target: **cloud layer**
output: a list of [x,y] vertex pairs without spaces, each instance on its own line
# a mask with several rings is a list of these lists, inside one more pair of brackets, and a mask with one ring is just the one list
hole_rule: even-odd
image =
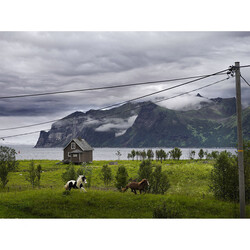
[[[78,89],[138,82],[151,81],[213,73],[225,69],[236,61],[240,61],[241,65],[250,64],[250,32],[245,32],[0,32],[0,80],[1,96],[5,96]],[[20,123],[23,123],[22,117],[29,117],[34,120],[44,121],[61,117],[77,110],[82,111],[99,108],[108,105],[130,99],[177,84],[175,82],[106,90],[39,97],[33,97],[21,99],[0,99],[0,115],[10,127],[16,125],[11,123],[10,117],[20,117]],[[235,97],[235,78],[227,81],[209,88],[198,91],[207,98],[220,97]],[[159,97],[170,97],[182,92],[186,92],[225,77],[219,76],[188,85],[144,100],[153,99]],[[186,96],[166,101],[165,105],[172,107],[176,106],[178,102],[192,103],[197,92]],[[246,84],[242,83],[242,99],[244,105],[250,105],[249,88]],[[250,81],[250,68],[242,69],[242,75]]]

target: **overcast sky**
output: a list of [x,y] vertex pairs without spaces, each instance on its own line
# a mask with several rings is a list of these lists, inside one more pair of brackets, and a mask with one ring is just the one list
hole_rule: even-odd
[[[209,74],[225,69],[237,61],[242,65],[250,65],[250,32],[0,32],[0,80],[1,96],[6,96],[77,89],[141,82]],[[0,128],[6,128],[59,119],[73,112],[100,108],[107,105],[127,100],[184,82],[185,81],[176,82],[89,92],[38,97],[7,99],[0,100],[0,113],[1,123]],[[179,98],[171,99],[160,104],[166,107],[176,109],[184,108],[193,103],[198,103],[195,96],[198,92],[206,98],[222,97],[226,98],[235,96],[235,78],[229,80],[216,85]],[[153,100],[160,97],[170,97],[202,86],[224,78],[225,76],[211,77],[211,78],[163,93],[151,97],[145,100]],[[0,131],[0,136],[3,136],[51,128],[49,124],[42,126],[10,131]],[[4,140],[10,143],[35,143],[39,134],[29,136],[19,137]],[[250,88],[242,81],[242,101],[245,107],[250,105]],[[250,68],[241,69],[242,74],[250,83]]]

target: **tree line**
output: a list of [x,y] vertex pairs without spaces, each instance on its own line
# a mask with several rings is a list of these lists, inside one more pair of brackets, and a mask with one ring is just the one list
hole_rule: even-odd
[[[168,160],[166,159],[180,160],[182,153],[181,149],[177,147],[175,147],[175,148],[167,152],[163,149],[157,150],[155,152],[151,149],[139,151],[133,149],[127,156],[128,160],[132,159],[133,160],[139,160],[143,161],[147,159],[150,160],[163,161]],[[219,153],[218,151],[213,151],[209,154],[208,151],[204,151],[203,149],[199,149],[198,156],[200,160],[204,158],[208,160],[211,159],[215,159],[218,157]],[[195,160],[196,151],[194,150],[190,150],[189,155],[189,159],[193,160],[194,158]],[[119,156],[121,155],[120,153]]]

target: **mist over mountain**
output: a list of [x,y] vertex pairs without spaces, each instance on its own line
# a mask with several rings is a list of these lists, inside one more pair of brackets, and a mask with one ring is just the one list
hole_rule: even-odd
[[[204,100],[202,96],[197,94],[196,98],[200,98],[199,106],[195,105],[192,110],[189,106],[188,110],[177,110],[169,109],[151,102],[128,103],[118,107],[107,110],[90,110],[86,112],[75,112],[52,124],[50,131],[41,131],[40,136],[35,147],[64,147],[72,138],[83,137],[93,147],[235,147],[237,142],[236,115],[236,102],[235,98],[216,98]],[[243,133],[244,139],[250,139],[250,107],[243,110]]]

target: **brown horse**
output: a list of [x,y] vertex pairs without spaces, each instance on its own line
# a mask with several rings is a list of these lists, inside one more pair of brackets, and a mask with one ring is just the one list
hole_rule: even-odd
[[136,195],[137,194],[136,191],[137,190],[141,191],[140,192],[140,195],[143,190],[146,194],[146,187],[149,186],[149,181],[148,183],[147,179],[144,179],[139,182],[132,182],[130,183],[124,188],[121,190],[124,192],[129,188],[130,188],[132,193],[133,191]]

